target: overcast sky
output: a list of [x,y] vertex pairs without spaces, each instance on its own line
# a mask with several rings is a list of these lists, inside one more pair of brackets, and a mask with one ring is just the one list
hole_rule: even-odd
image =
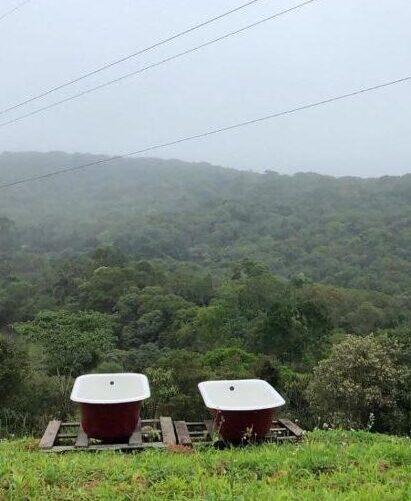
[[[119,154],[301,105],[411,74],[411,2],[407,0],[319,0],[307,6],[234,37],[74,101],[0,129],[0,151],[50,150]],[[411,86],[409,82],[358,97],[212,137],[151,152],[150,156],[208,162],[231,167],[261,171],[270,169],[285,173],[309,171],[335,175],[377,176],[411,173]],[[0,22],[1,109],[221,13],[242,4],[247,0],[33,0]],[[256,4],[187,36],[79,83],[49,97],[1,117],[3,121],[116,77],[297,4],[303,0],[261,0]],[[22,0],[0,0],[0,14],[19,4]]]

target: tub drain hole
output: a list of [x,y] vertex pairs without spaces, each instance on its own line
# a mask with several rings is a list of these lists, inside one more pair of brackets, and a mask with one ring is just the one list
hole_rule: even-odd
[[114,381],[110,381],[110,385],[114,385]]
[[234,389],[234,386],[231,386],[229,387],[230,391],[234,391],[235,387]]

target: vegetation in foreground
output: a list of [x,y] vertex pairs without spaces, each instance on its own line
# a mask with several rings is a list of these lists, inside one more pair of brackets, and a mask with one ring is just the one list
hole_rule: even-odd
[[132,454],[110,453],[69,453],[65,455],[44,454],[36,451],[37,442],[30,439],[0,442],[0,499],[9,500],[129,500],[188,499],[221,500],[357,500],[411,500],[411,445],[409,439],[361,432],[326,431],[308,433],[305,441],[298,445],[269,445],[221,451],[216,450],[152,452]]

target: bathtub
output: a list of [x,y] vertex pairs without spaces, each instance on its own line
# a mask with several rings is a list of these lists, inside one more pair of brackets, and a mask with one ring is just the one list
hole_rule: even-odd
[[75,381],[71,395],[71,400],[81,405],[81,424],[88,437],[98,439],[109,442],[127,440],[134,431],[139,418],[142,401],[150,397],[150,389],[147,377],[143,374],[127,373],[117,373],[113,374],[91,374],[79,376]]
[[233,380],[207,381],[199,383],[198,387],[206,406],[214,416],[214,426],[223,440],[236,443],[246,440],[263,438],[268,432],[277,409],[285,404],[285,400],[267,381],[255,379],[247,379],[243,380]]

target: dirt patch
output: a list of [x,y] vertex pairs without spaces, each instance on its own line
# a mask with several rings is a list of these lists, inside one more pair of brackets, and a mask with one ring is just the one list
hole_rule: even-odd
[[96,488],[99,485],[100,481],[96,480],[89,480],[91,481],[87,481],[84,485],[83,483],[83,489],[88,490],[92,490]]
[[390,467],[389,466],[386,462],[382,461],[378,463],[377,468],[377,469],[379,473],[383,473],[387,471]]
[[193,454],[193,448],[182,445],[169,445],[167,448],[168,451],[172,453],[183,454]]

